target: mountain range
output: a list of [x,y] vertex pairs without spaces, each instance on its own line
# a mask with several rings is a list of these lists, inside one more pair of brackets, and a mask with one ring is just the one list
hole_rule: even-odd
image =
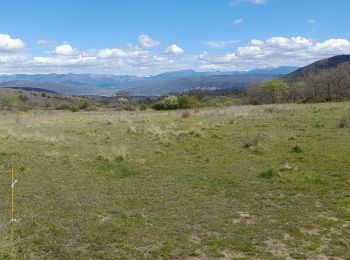
[[0,75],[0,87],[18,88],[43,89],[60,93],[72,95],[111,95],[119,91],[127,91],[134,95],[161,95],[173,92],[180,92],[195,88],[208,88],[215,89],[238,88],[243,88],[253,84],[261,83],[288,73],[298,69],[297,67],[280,67],[269,69],[258,69],[250,71],[236,72],[238,71],[228,72],[223,72],[219,71],[213,72],[199,72],[192,70],[187,70],[168,72],[153,76],[146,77],[128,76],[119,76],[108,74],[30,74]]

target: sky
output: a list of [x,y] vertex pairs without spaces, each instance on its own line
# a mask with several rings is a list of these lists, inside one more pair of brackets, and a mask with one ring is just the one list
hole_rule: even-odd
[[168,71],[191,69],[199,71],[240,71],[258,68],[272,68],[280,66],[303,66],[319,59],[341,54],[350,54],[350,0],[344,0],[30,0],[0,0],[0,74],[37,73],[86,73],[149,76]]

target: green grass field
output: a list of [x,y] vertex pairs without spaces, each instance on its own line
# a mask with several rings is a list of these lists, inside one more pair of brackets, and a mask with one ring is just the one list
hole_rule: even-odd
[[11,250],[8,237],[8,203],[10,168],[15,167],[18,181],[15,193],[16,212],[15,237],[15,258],[22,259],[287,259],[350,259],[350,129],[338,127],[340,118],[349,112],[350,102],[320,104],[255,106],[237,106],[193,111],[191,117],[183,118],[182,111],[160,112],[78,112],[34,111],[20,114],[2,111],[0,115],[0,183],[0,205],[1,223],[0,258],[10,258]]

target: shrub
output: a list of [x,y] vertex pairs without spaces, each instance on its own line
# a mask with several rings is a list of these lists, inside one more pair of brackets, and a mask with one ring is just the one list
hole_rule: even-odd
[[270,170],[263,172],[258,175],[260,178],[271,179],[277,177],[281,176],[280,175],[279,172],[275,171],[277,170],[271,169]]
[[192,96],[188,96],[184,95],[185,96],[180,96],[178,99],[178,107],[181,109],[187,109],[196,107],[197,103],[197,99],[196,98]]
[[20,94],[18,97],[18,98],[21,102],[25,103],[29,100],[28,96],[24,94]]
[[80,105],[80,109],[85,109],[89,107],[89,101],[87,100],[83,100],[82,104]]
[[169,96],[165,98],[164,99],[159,101],[152,106],[153,109],[158,110],[173,110],[178,109],[178,98],[175,96]]
[[80,107],[74,104],[70,104],[64,103],[56,107],[57,110],[70,110],[72,112],[77,112],[81,109],[78,108]]
[[70,104],[69,109],[71,112],[76,112],[80,111],[80,110],[79,106],[75,105],[71,105]]
[[350,128],[350,112],[349,114],[341,118],[339,123],[339,127],[342,128]]
[[146,111],[149,107],[147,104],[143,103],[140,105],[140,110],[142,111]]

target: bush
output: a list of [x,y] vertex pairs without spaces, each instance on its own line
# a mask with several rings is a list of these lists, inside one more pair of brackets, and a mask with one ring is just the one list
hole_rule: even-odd
[[152,106],[153,109],[158,110],[174,110],[178,109],[178,98],[175,96],[168,96],[169,97],[165,98],[164,99],[159,101]]
[[140,110],[142,111],[146,111],[149,107],[147,104],[143,103],[140,105]]
[[75,105],[70,105],[69,110],[72,112],[76,112],[80,111],[80,110],[79,106]]
[[29,100],[28,96],[24,94],[20,94],[18,97],[18,98],[21,102],[25,103]]
[[85,101],[84,99],[81,105],[80,104],[80,109],[85,109],[89,107],[89,101],[85,99]]
[[79,106],[75,105],[76,104],[71,104],[63,103],[56,107],[57,110],[70,110],[72,112],[76,112],[80,111],[80,110]]
[[197,100],[196,98],[192,96],[188,96],[184,95],[185,96],[180,96],[178,99],[178,105],[179,109],[186,109],[193,108],[197,106]]

